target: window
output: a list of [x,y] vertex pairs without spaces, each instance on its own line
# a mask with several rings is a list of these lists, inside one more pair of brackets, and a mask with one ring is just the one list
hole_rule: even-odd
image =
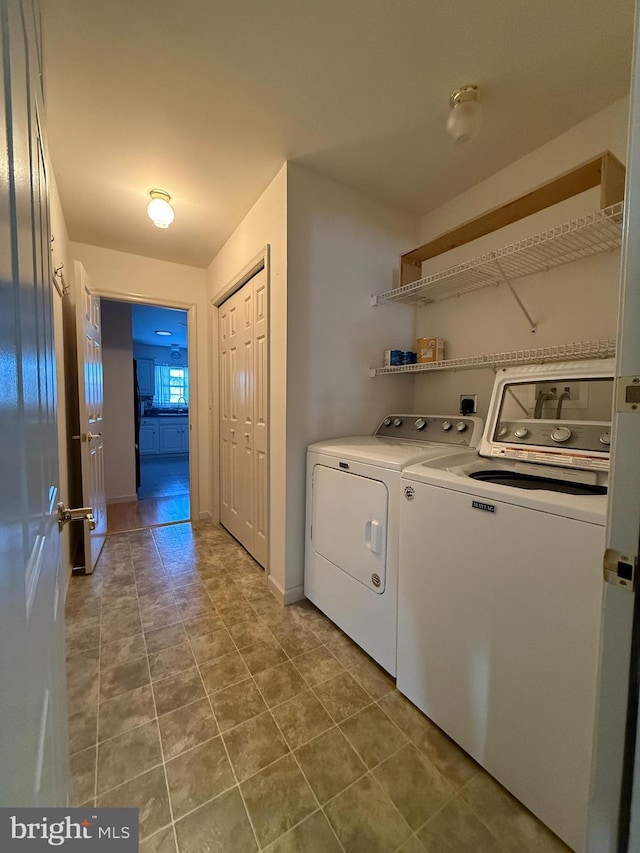
[[176,367],[166,364],[155,364],[155,390],[154,403],[159,406],[178,405],[188,406],[188,367]]

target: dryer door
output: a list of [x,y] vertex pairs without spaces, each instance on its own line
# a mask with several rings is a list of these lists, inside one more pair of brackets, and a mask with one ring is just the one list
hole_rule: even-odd
[[312,546],[317,553],[353,577],[369,589],[379,594],[384,592],[386,580],[386,556],[388,501],[387,487],[383,482],[321,465],[315,465],[313,472],[312,525],[311,534]]

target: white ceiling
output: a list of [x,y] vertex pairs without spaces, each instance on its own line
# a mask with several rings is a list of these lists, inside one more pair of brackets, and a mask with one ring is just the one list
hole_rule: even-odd
[[[182,348],[187,348],[187,312],[179,310],[139,304],[131,305],[132,322],[132,340],[138,343],[169,348],[173,345],[177,345]],[[171,336],[159,336],[155,334],[157,330],[171,331]]]
[[[49,145],[70,235],[73,240],[202,267],[207,265],[287,158],[297,162],[414,214],[424,214],[617,99],[628,91],[634,0],[304,0],[49,0],[44,6]],[[485,126],[479,138],[456,147],[444,131],[450,91],[470,82],[481,86]],[[177,219],[168,230],[157,230],[146,217],[147,192],[156,186],[170,191]]]

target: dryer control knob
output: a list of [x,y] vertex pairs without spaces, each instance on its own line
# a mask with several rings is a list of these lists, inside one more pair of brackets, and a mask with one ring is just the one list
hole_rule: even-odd
[[467,425],[465,422],[461,421],[456,424],[456,430],[460,433],[464,433],[467,429]]
[[500,425],[497,430],[497,435],[498,437],[502,437],[506,435],[508,431],[508,427],[504,425]]
[[399,418],[395,418],[393,421],[393,426],[397,428],[399,428],[401,425],[402,427],[403,420]]
[[554,428],[551,432],[551,437],[554,442],[561,443],[567,441],[571,437],[572,433],[571,429],[567,427],[562,426]]
[[442,430],[446,432],[447,431],[451,430],[452,426],[451,422],[445,420],[442,424]]
[[514,436],[518,438],[524,438],[528,435],[529,431],[527,427],[522,426],[517,428],[514,431]]
[[417,430],[424,430],[427,426],[427,422],[424,418],[420,418],[416,420],[414,425]]
[[604,432],[599,438],[600,443],[606,446],[609,446],[611,442],[610,436],[610,432]]
[[386,417],[383,422],[383,426],[388,427],[392,424],[392,420],[390,417]]

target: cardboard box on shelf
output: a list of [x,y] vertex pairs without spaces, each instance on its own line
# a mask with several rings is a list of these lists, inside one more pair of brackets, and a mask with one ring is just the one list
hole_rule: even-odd
[[418,338],[416,342],[417,358],[417,363],[425,363],[439,361],[444,359],[444,340],[439,338]]

